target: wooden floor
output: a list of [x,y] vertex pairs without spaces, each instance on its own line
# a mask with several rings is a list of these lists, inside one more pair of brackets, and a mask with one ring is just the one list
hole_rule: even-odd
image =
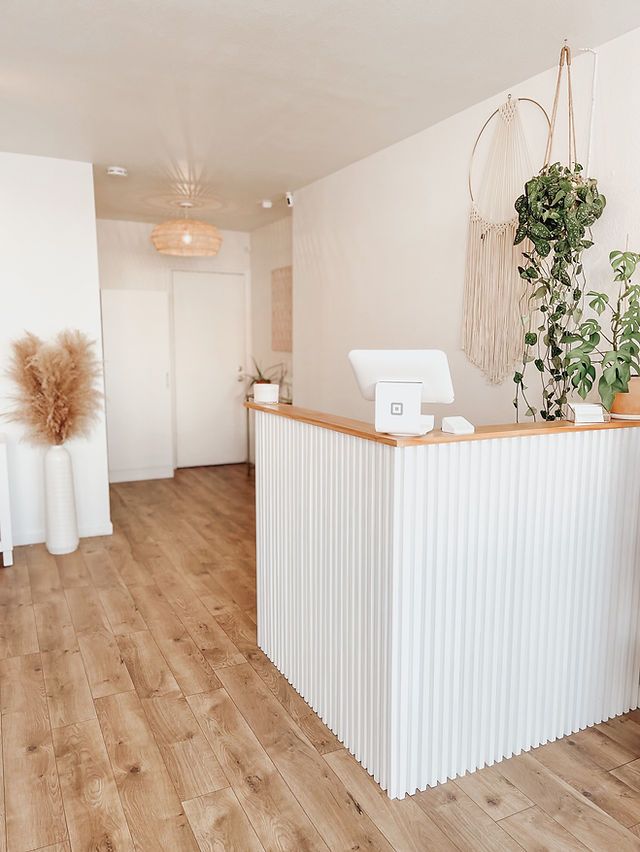
[[1,852],[156,850],[415,850],[640,850],[640,715],[638,711],[405,800],[390,801],[256,647],[253,490],[243,466],[179,471],[175,480],[112,486],[113,537],[84,540],[77,554],[54,558],[41,545],[17,549],[15,567],[0,570],[0,689],[3,785],[0,781]]

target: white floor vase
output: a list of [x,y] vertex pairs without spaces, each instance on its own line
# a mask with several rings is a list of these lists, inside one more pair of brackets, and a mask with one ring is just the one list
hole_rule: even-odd
[[46,523],[46,548],[51,554],[58,555],[70,553],[77,549],[79,541],[76,511],[72,463],[69,451],[63,446],[50,446],[45,455],[45,501]]

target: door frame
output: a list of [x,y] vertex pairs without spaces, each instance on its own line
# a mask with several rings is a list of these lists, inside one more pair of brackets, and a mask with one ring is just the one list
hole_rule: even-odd
[[200,275],[219,275],[230,276],[243,279],[244,301],[244,320],[245,342],[244,365],[245,372],[250,369],[251,357],[251,299],[250,272],[231,272],[208,269],[197,269],[176,267],[172,267],[170,271],[171,278],[169,290],[170,360],[171,425],[172,437],[172,460],[174,472],[177,468],[177,416],[176,393],[176,380],[175,309],[175,273],[186,273]]

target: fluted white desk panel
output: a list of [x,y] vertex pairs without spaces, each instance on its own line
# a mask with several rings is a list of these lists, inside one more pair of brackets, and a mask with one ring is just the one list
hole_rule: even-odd
[[400,446],[391,446],[258,409],[256,416],[258,642],[269,658],[391,797],[402,797],[637,707],[640,670],[640,561],[639,557],[640,429],[627,428]]

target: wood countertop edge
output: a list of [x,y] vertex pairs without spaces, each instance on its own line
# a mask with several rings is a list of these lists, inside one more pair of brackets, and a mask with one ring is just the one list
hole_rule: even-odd
[[640,421],[613,421],[603,424],[576,425],[567,421],[556,421],[552,423],[535,422],[531,423],[509,424],[476,427],[476,431],[468,435],[452,435],[435,430],[422,437],[412,437],[404,438],[375,432],[373,425],[362,421],[314,411],[287,404],[264,404],[248,401],[244,404],[249,409],[263,412],[391,446],[401,447],[451,443],[506,438],[538,436],[599,430],[640,427]]

